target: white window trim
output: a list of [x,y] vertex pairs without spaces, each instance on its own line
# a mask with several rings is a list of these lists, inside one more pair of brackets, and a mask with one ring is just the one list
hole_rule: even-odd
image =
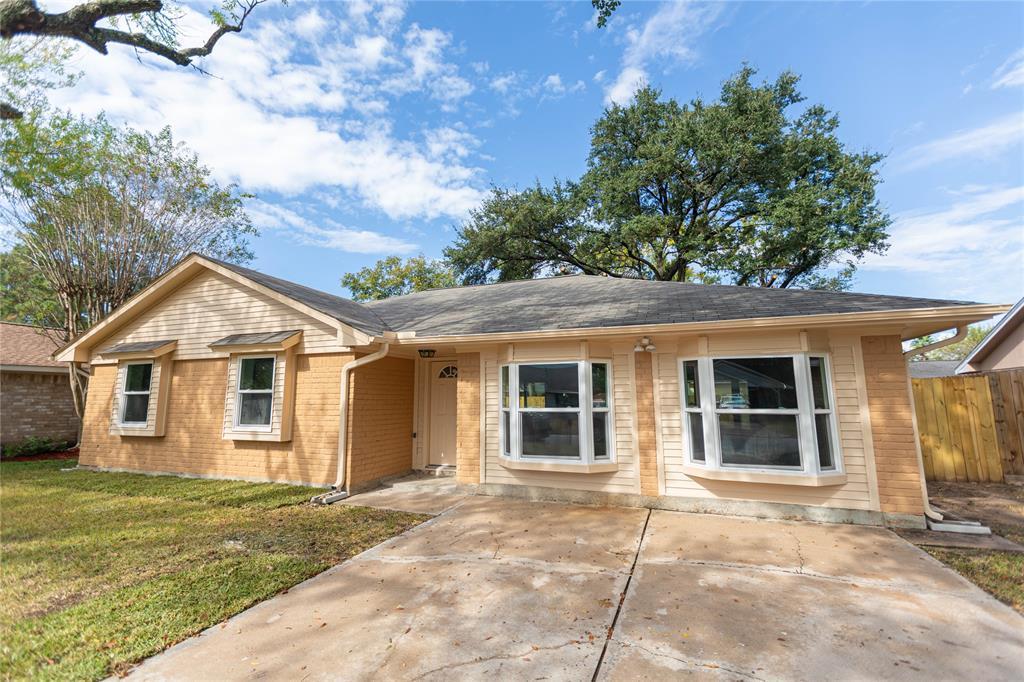
[[[498,368],[499,400],[499,456],[506,462],[527,465],[536,464],[538,469],[545,467],[562,467],[566,470],[576,469],[598,471],[609,470],[616,465],[613,385],[613,367],[611,359],[593,358],[586,360],[552,360],[532,359],[528,361],[503,363]],[[576,459],[552,457],[525,456],[521,454],[521,438],[520,415],[522,411],[531,412],[558,412],[579,414],[580,457]],[[520,365],[576,365],[580,395],[578,408],[519,408],[518,372]],[[596,364],[605,364],[608,399],[606,408],[593,408],[592,364]],[[593,412],[607,413],[606,426],[607,457],[595,460],[593,449]],[[505,452],[505,413],[509,413],[510,436],[509,441],[511,452]],[[507,387],[503,379],[503,370],[507,366],[509,377]],[[509,395],[509,408],[503,405],[504,396]]]
[[[237,356],[236,371],[234,413],[232,422],[235,430],[241,431],[264,432],[272,432],[274,422],[275,394],[278,366],[278,359],[276,354],[262,354],[260,355],[241,355]],[[270,417],[269,423],[265,425],[259,424],[244,424],[240,422],[241,412],[241,395],[246,394],[265,394],[270,393],[271,400],[269,413]],[[242,367],[244,360],[258,360],[261,359],[269,359],[273,361],[270,389],[245,389],[241,389]]]
[[[830,354],[822,352],[799,353],[748,353],[737,355],[717,355],[679,358],[678,365],[680,408],[686,469],[691,472],[706,473],[711,478],[746,480],[745,474],[752,475],[751,481],[761,474],[764,482],[784,483],[791,479],[795,484],[801,479],[813,478],[834,480],[841,483],[846,477],[839,443],[834,386]],[[719,424],[719,415],[722,411],[749,414],[791,414],[797,416],[801,466],[799,468],[722,464]],[[713,361],[754,357],[775,358],[790,358],[794,363],[794,374],[797,390],[797,409],[764,409],[720,410],[716,407]],[[814,415],[829,413],[829,436],[832,447],[833,467],[821,469],[815,431]],[[809,361],[811,357],[822,358],[826,378],[825,387],[830,408],[821,410],[814,408]],[[690,425],[687,416],[688,412],[699,412],[702,416],[705,461],[699,461],[692,458]],[[700,408],[687,408],[684,362],[697,361],[700,402]]]
[[[152,383],[155,372],[155,364],[153,360],[146,360],[144,361],[136,361],[124,363],[124,377],[121,386],[121,394],[118,418],[118,427],[130,429],[147,429],[150,421],[150,411],[152,407]],[[149,387],[147,391],[127,391],[128,377],[128,368],[132,366],[139,366],[142,365],[149,365],[151,369]],[[147,395],[147,402],[146,419],[140,422],[129,422],[125,421],[125,414],[127,407],[127,402],[126,395]]]

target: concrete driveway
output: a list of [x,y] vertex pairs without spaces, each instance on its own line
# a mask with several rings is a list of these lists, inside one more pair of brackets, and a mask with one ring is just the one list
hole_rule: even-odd
[[[1024,619],[895,535],[882,529],[766,521],[624,508],[599,508],[448,495],[448,510],[432,520],[143,663],[132,676],[137,679],[437,680],[499,678],[521,680],[638,680],[690,676],[714,679],[953,679],[1006,680],[1024,677]],[[395,494],[384,503],[400,506]]]

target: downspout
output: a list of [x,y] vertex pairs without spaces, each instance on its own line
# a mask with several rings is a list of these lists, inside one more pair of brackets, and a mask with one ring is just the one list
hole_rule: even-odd
[[[928,494],[920,442],[920,436],[917,424],[916,413],[916,407],[910,377],[908,371],[907,382],[907,388],[911,403],[911,407],[914,412],[913,428],[919,471],[924,512],[926,517],[938,522],[944,519],[943,515],[931,507]],[[904,352],[904,358],[909,361],[912,357],[956,343],[966,338],[968,331],[967,325],[957,325],[956,332],[953,336],[927,345]]]
[[371,363],[383,358],[388,355],[390,348],[390,343],[383,343],[379,350],[350,362],[342,367],[340,382],[340,401],[336,480],[332,487],[332,492],[318,496],[313,500],[325,504],[330,504],[345,498],[349,494],[344,490],[346,474],[347,435],[350,376],[352,370]]

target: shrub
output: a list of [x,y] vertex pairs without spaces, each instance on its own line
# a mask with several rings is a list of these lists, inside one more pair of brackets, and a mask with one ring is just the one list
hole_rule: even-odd
[[37,437],[32,436],[27,438],[20,442],[4,445],[2,453],[3,458],[9,458],[21,456],[27,456],[56,451],[64,450],[75,444],[68,441]]

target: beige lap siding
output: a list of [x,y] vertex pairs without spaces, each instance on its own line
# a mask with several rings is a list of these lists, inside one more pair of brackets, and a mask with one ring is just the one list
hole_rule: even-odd
[[923,505],[917,442],[914,430],[914,413],[912,408],[906,363],[902,350],[900,336],[869,336],[862,338],[863,360],[871,421],[874,453],[877,471],[881,510],[886,512],[910,514],[923,514]]
[[457,480],[461,483],[475,484],[480,482],[480,353],[469,353],[458,355],[457,416],[456,464]]
[[635,378],[637,417],[637,443],[641,491],[643,495],[658,496],[658,477],[655,408],[653,381],[652,354],[647,352],[635,353]]
[[[357,490],[372,485],[377,479],[404,474],[412,470],[414,377],[414,361],[410,359],[387,357],[353,370],[350,389],[348,432],[349,436],[347,486],[349,490]],[[334,395],[337,395],[337,374]],[[333,428],[336,436],[337,428],[336,422]],[[299,405],[303,397],[299,394]]]
[[145,438],[110,435],[109,430],[117,377],[117,365],[95,365],[84,418],[80,464],[152,472],[166,472],[218,477],[328,484],[334,481],[337,457],[339,406],[339,378],[342,364],[352,359],[347,353],[296,356],[296,396],[292,440],[288,442],[231,441],[222,438],[227,376],[227,359],[174,361],[167,409],[166,436]]

